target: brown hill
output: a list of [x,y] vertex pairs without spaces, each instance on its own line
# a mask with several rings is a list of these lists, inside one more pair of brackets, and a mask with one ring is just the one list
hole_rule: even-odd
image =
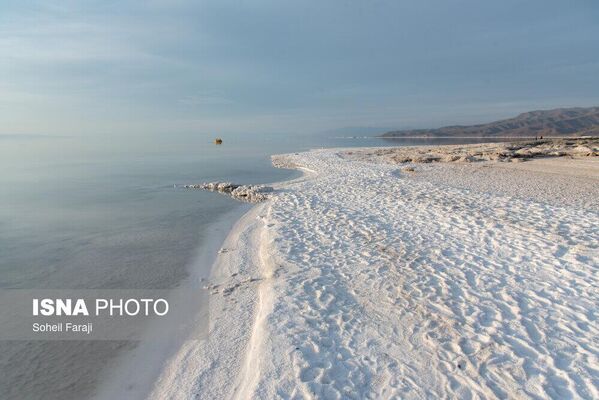
[[459,125],[449,126],[433,129],[420,129],[391,131],[379,136],[386,137],[499,137],[572,136],[599,135],[599,107],[579,108],[562,108],[550,110],[542,110],[523,113],[513,118],[483,124],[464,126]]

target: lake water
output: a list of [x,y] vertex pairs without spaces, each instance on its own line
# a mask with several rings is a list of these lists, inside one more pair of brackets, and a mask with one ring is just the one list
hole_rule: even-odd
[[[209,232],[207,227],[237,206],[236,202],[222,195],[202,191],[177,189],[173,185],[218,180],[239,183],[265,183],[289,179],[297,172],[272,168],[269,155],[324,147],[380,146],[464,143],[474,140],[418,139],[338,138],[321,136],[241,135],[224,137],[222,146],[213,145],[213,136],[194,134],[164,135],[166,136],[122,139],[116,136],[102,139],[75,137],[0,137],[0,288],[53,289],[170,289],[187,276],[189,263]],[[109,367],[117,354],[133,347],[135,343],[110,341],[92,342],[0,341],[0,398],[56,399],[85,398],[93,394],[102,371]]]

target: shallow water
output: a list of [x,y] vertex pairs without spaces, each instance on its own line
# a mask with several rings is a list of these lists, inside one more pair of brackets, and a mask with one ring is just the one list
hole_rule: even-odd
[[[463,143],[469,140],[417,139],[338,138],[318,136],[244,135],[225,137],[223,145],[216,146],[209,135],[178,134],[155,137],[94,139],[81,137],[28,138],[0,137],[0,269],[0,288],[45,288],[68,289],[104,288],[119,289],[148,288],[171,288],[187,276],[187,268],[196,249],[208,234],[206,227],[237,205],[233,200],[214,193],[174,188],[176,184],[223,180],[239,183],[265,183],[289,179],[296,172],[271,168],[270,154],[299,151],[320,147],[382,146]],[[118,352],[134,345],[126,342],[52,342],[0,341],[0,398],[84,398],[92,394],[98,377]]]

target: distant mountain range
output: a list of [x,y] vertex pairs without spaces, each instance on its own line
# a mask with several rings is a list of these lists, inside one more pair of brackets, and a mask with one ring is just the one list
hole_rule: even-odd
[[529,137],[542,136],[546,137],[557,136],[583,136],[590,135],[599,136],[599,107],[579,108],[561,108],[550,110],[542,110],[523,113],[513,118],[483,124],[463,126],[461,125],[449,126],[433,129],[419,129],[390,131],[378,136],[385,137],[482,137]]

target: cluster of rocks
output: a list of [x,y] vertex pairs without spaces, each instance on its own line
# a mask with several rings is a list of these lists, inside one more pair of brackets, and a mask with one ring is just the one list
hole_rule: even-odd
[[272,187],[261,185],[240,185],[227,182],[209,182],[211,183],[194,184],[184,185],[183,188],[194,189],[201,189],[226,194],[237,200],[254,203],[266,200],[273,191]]
[[[288,155],[272,155],[271,158],[272,165],[277,168],[288,169],[297,169],[298,165],[292,161],[286,156]],[[293,153],[296,155],[299,153]]]
[[498,143],[489,143],[465,145],[428,146],[370,149],[354,151],[348,151],[342,154],[346,157],[359,160],[372,160],[372,158],[383,158],[385,162],[402,163],[460,162],[494,161],[509,162],[519,162],[538,157],[593,157],[599,155],[599,138],[595,137],[585,138],[552,139]]

